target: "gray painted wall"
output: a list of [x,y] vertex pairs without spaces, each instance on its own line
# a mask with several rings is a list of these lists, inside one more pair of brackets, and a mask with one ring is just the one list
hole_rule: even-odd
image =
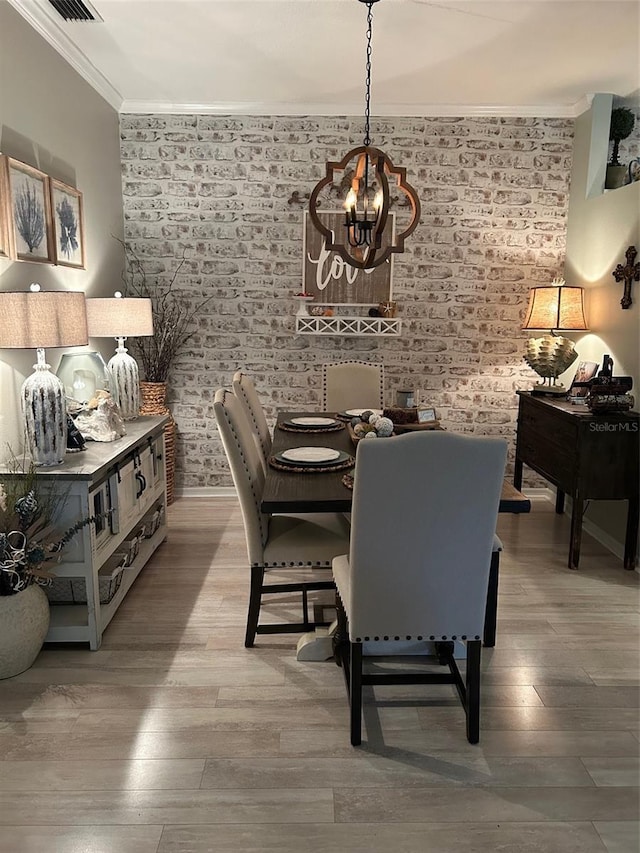
[[298,117],[143,116],[123,115],[121,121],[125,233],[150,276],[169,274],[185,251],[188,261],[180,278],[187,299],[198,300],[208,293],[215,296],[200,316],[198,332],[174,368],[169,393],[179,430],[178,484],[188,487],[227,485],[231,481],[214,420],[212,402],[216,388],[229,385],[234,370],[242,366],[254,376],[263,403],[271,417],[278,407],[317,408],[321,400],[321,364],[356,357],[385,363],[387,402],[398,388],[418,388],[422,401],[434,405],[447,428],[513,439],[518,388],[527,388],[536,377],[521,361],[525,336],[520,327],[530,286],[549,282],[563,272],[573,121],[529,118],[414,118],[374,119],[372,140],[404,167],[422,202],[422,221],[395,262],[394,293],[405,327],[399,339],[294,336],[295,293],[301,290],[303,203],[288,203],[295,191],[304,199],[323,174],[326,159],[340,159],[348,149],[361,142],[362,118]]
[[[35,31],[5,0],[0,0],[0,152],[27,163],[83,191],[87,269],[83,271],[45,264],[0,260],[0,287],[4,290],[27,290],[31,282],[38,282],[46,289],[82,290],[89,296],[109,296],[121,283],[122,251],[112,234],[122,237],[123,225],[118,128],[118,114]],[[16,450],[21,442],[21,420],[19,412],[19,389],[35,360],[35,352],[3,349],[0,353],[0,448],[5,449],[7,442]],[[47,351],[48,361],[56,368],[61,352]],[[113,351],[110,341],[94,341],[105,354]]]
[[[612,272],[618,263],[625,264],[625,250],[632,244],[640,251],[640,181],[603,193],[604,178],[609,146],[608,137],[610,112],[612,99],[610,95],[596,95],[590,110],[581,115],[576,122],[576,135],[573,162],[567,240],[566,273],[567,283],[585,287],[590,334],[583,336],[578,348],[583,359],[601,362],[604,353],[610,354],[614,360],[614,367],[616,375],[631,375],[634,380],[634,394],[638,401],[640,375],[640,285],[634,283],[632,290],[633,305],[624,311],[620,305],[624,287],[613,279]],[[626,516],[626,502],[591,502],[586,517],[619,542],[623,541]],[[621,163],[636,155],[638,149],[629,147],[621,156]]]

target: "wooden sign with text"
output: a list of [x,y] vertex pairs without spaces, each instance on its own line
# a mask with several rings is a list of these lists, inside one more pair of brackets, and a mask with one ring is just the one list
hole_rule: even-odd
[[[392,258],[370,270],[360,270],[349,265],[335,252],[326,250],[323,236],[312,224],[306,210],[303,225],[303,288],[305,292],[315,296],[315,302],[333,305],[372,305],[391,300],[392,286]],[[344,229],[344,214],[336,212],[319,212],[331,229]],[[392,213],[389,240],[394,239],[395,223],[395,214]]]

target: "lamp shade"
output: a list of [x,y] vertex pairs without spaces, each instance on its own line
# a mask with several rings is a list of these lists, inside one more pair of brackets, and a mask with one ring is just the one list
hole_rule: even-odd
[[86,345],[88,343],[87,322],[84,293],[67,291],[42,291],[38,292],[0,292],[0,348],[15,348],[30,349]]
[[88,334],[93,337],[130,337],[153,336],[152,301],[148,298],[137,298],[113,297],[111,298],[93,298],[87,300]]
[[522,328],[530,330],[556,330],[575,331],[588,329],[584,314],[583,293],[583,288],[566,286],[551,285],[534,288],[530,290],[528,307],[525,320]]

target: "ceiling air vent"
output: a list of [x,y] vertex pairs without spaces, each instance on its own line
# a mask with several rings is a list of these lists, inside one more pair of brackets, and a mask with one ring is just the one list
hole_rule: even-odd
[[83,2],[83,0],[49,0],[49,2],[65,21],[73,22],[92,21],[101,21],[103,20],[94,8],[88,3]]

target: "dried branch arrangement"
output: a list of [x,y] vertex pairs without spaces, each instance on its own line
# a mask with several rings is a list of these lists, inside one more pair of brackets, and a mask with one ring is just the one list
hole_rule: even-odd
[[150,298],[152,303],[154,334],[149,337],[132,338],[128,341],[141,369],[143,380],[150,382],[166,382],[173,362],[197,330],[194,326],[194,321],[199,312],[213,297],[207,297],[194,306],[178,290],[176,284],[180,271],[187,259],[183,255],[171,277],[166,281],[158,280],[150,281],[139,258],[128,244],[121,242],[125,251],[126,266],[123,272],[124,296]]
[[54,523],[55,516],[65,505],[70,488],[59,489],[58,482],[48,488],[43,487],[43,481],[37,477],[37,469],[23,457],[15,457],[9,448],[9,459],[6,472],[0,475],[0,596],[14,595],[34,583],[46,586],[50,584],[53,576],[51,565],[60,561],[63,549],[83,528],[101,518],[107,518],[113,510],[99,515],[80,518],[63,533],[57,532]]

